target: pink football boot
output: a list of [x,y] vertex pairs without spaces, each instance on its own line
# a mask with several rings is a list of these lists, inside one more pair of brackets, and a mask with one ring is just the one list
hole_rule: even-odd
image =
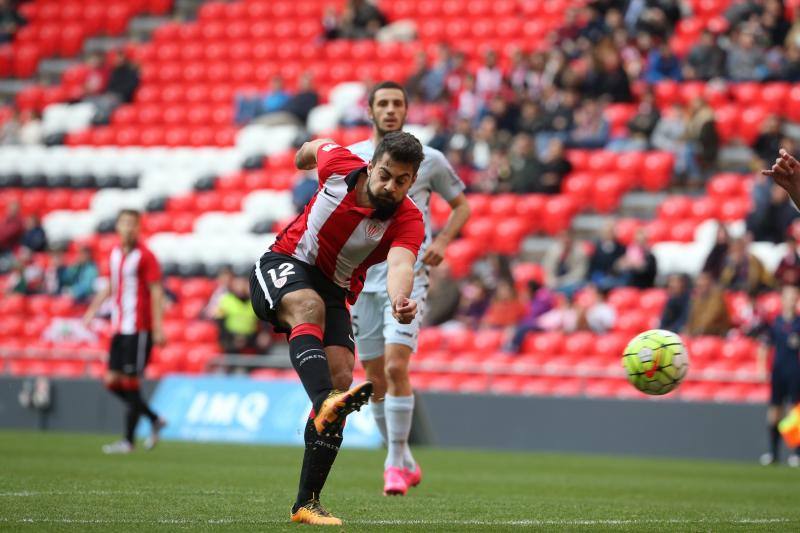
[[421,482],[422,478],[422,472],[419,464],[416,464],[414,470],[406,468],[402,468],[402,474],[406,482],[409,487],[416,487]]
[[384,495],[406,495],[408,489],[408,485],[403,475],[403,471],[399,468],[395,467],[388,467],[384,473]]

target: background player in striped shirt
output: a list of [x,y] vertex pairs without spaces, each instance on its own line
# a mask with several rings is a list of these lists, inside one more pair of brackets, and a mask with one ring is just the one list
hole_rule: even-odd
[[106,387],[127,405],[124,439],[102,447],[105,453],[128,453],[134,449],[134,431],[141,415],[145,415],[151,422],[153,432],[144,444],[149,450],[157,443],[160,429],[165,425],[165,421],[157,416],[143,399],[140,389],[140,378],[148,361],[153,343],[163,345],[165,341],[162,327],[163,295],[160,266],[153,253],[139,240],[140,214],[133,210],[122,210],[118,215],[116,229],[121,243],[110,252],[110,281],[106,288],[100,291],[90,305],[84,317],[86,324],[92,320],[101,304],[110,296],[112,304],[112,323],[113,333],[109,354],[109,365],[105,380]]
[[[359,358],[365,368],[367,380],[373,382],[372,413],[388,448],[384,469],[384,494],[405,495],[409,486],[416,486],[421,480],[421,470],[413,458],[408,442],[414,406],[414,398],[408,371],[410,357],[416,347],[428,286],[428,267],[440,265],[448,244],[456,236],[469,217],[469,205],[463,193],[465,186],[441,152],[426,146],[424,150],[425,158],[419,170],[417,179],[408,194],[423,213],[426,235],[415,269],[414,287],[412,296],[419,304],[417,316],[410,324],[399,324],[391,318],[391,303],[382,289],[386,282],[386,265],[380,264],[369,269],[362,296],[353,308],[353,321]],[[396,82],[385,81],[378,84],[371,90],[368,101],[368,113],[373,122],[372,138],[350,146],[351,151],[366,160],[371,157],[375,147],[388,132],[402,130],[407,113],[407,96],[402,86]],[[450,204],[452,211],[442,231],[432,240],[429,207],[432,192],[436,192]]]
[[291,361],[312,403],[312,412],[306,425],[304,436],[306,445],[297,498],[291,513],[291,521],[319,525],[340,525],[341,521],[326,511],[319,502],[320,494],[342,442],[341,430],[346,416],[366,403],[372,391],[372,384],[368,381],[350,389],[354,364],[354,339],[347,303],[353,304],[361,291],[368,267],[386,260],[388,267],[385,289],[391,304],[393,319],[409,324],[417,314],[417,304],[411,296],[415,261],[424,237],[422,214],[407,196],[424,156],[421,143],[409,133],[395,132],[386,136],[376,148],[369,165],[348,150],[328,140],[308,141],[297,153],[295,163],[299,169],[318,169],[319,189],[303,212],[277,238],[270,250],[257,261],[251,277],[251,298],[256,315],[288,334]]

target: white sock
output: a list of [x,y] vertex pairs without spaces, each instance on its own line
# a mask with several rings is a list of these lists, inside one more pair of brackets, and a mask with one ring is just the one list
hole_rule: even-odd
[[388,453],[384,468],[393,467],[401,468],[405,467],[413,468],[415,464],[408,443],[408,439],[411,428],[414,405],[414,396],[397,397],[387,394],[385,400],[385,411],[388,440]]
[[388,443],[387,434],[387,427],[384,407],[385,403],[382,401],[377,402],[371,400],[369,404],[371,410],[376,424],[382,437],[384,443]]

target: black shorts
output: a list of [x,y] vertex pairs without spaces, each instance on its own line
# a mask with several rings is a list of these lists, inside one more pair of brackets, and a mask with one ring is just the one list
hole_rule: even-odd
[[772,371],[770,399],[770,405],[775,406],[781,406],[787,403],[794,405],[800,402],[800,372],[793,370],[786,371],[781,369],[777,369]]
[[283,296],[292,292],[303,289],[312,289],[319,295],[325,304],[325,325],[323,342],[325,346],[337,345],[346,347],[352,352],[356,351],[350,314],[346,304],[346,290],[335,284],[315,267],[292,257],[269,251],[257,261],[250,278],[251,301],[256,315],[263,320],[272,324],[277,332],[290,333],[288,325],[278,322],[277,311]]
[[148,331],[142,331],[135,334],[117,334],[112,337],[109,355],[109,370],[120,372],[126,375],[133,376],[141,375],[144,371],[149,359],[152,348],[152,334]]

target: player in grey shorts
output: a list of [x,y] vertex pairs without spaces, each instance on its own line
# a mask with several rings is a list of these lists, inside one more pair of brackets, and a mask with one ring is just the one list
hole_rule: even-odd
[[[469,217],[469,205],[463,192],[464,185],[442,153],[426,146],[424,150],[425,157],[418,172],[417,179],[408,194],[423,214],[426,230],[426,236],[415,266],[415,281],[411,297],[418,303],[418,312],[414,321],[405,325],[397,323],[391,316],[391,304],[386,296],[386,263],[381,263],[369,269],[362,294],[352,309],[352,319],[358,355],[374,388],[370,404],[375,420],[388,447],[384,473],[384,494],[405,495],[409,486],[415,486],[421,481],[421,470],[413,458],[408,443],[408,438],[411,427],[414,403],[408,368],[411,354],[415,351],[428,285],[428,268],[441,263],[447,245],[458,233]],[[403,129],[407,111],[407,96],[402,86],[394,82],[384,81],[373,87],[369,95],[368,113],[373,122],[372,138],[348,147],[351,151],[366,161],[371,157],[376,145],[386,133]],[[452,211],[443,230],[432,240],[429,206],[431,192],[436,192],[450,204]]]

